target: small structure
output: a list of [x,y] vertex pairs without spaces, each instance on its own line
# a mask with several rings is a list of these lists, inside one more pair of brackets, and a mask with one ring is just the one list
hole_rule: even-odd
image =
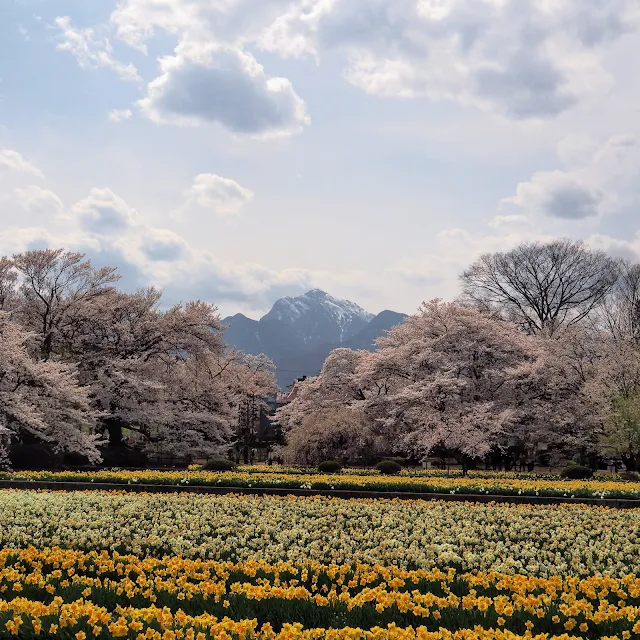
[[299,392],[299,383],[304,382],[307,378],[307,376],[303,376],[296,379],[292,385],[288,385],[292,388],[286,393],[278,392],[276,396],[276,404],[277,408],[285,405],[293,401],[297,396]]

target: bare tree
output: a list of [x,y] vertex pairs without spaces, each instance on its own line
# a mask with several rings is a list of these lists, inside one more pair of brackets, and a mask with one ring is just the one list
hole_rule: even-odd
[[616,339],[631,340],[640,344],[640,264],[634,263],[628,260],[620,260],[618,264],[618,278],[615,286],[611,289],[599,311],[596,321],[599,327],[605,329]]
[[589,249],[583,243],[566,239],[562,239],[544,244],[536,242],[522,244],[510,251],[483,255],[460,275],[464,301],[495,311],[515,322],[528,333],[552,335],[558,331],[579,323],[596,308],[602,305],[618,279],[618,263],[603,252]]

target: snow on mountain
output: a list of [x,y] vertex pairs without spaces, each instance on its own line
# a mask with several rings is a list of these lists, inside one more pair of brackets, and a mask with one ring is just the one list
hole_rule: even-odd
[[329,352],[338,346],[351,348],[372,349],[375,338],[403,320],[404,315],[389,311],[384,311],[375,316],[353,302],[334,297],[317,288],[297,297],[285,297],[276,301],[270,311],[259,320],[254,320],[240,314],[222,320],[228,327],[225,332],[225,342],[252,354],[266,353],[276,363],[278,382],[282,388],[301,375],[316,375]]
[[315,334],[330,331],[334,334],[339,331],[331,337],[339,342],[343,342],[353,335],[375,316],[358,305],[350,301],[334,297],[318,289],[314,289],[304,294],[296,297],[284,297],[275,302],[272,309],[263,319],[276,319],[301,332],[304,342],[317,342]]

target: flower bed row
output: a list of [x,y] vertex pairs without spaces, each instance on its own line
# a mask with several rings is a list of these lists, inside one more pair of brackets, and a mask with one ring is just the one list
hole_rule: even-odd
[[[423,469],[416,467],[407,467],[402,469],[400,476],[417,477],[423,477],[460,478],[464,477],[475,478],[535,480],[547,481],[552,480],[564,480],[560,473],[545,472],[511,471],[499,471],[478,469],[470,470],[465,473],[460,468],[438,469]],[[239,470],[248,473],[258,473],[306,475],[318,475],[318,468],[295,465],[262,464],[240,465]],[[593,478],[598,481],[626,483],[636,481],[628,474],[597,471]],[[341,472],[348,475],[381,476],[380,471],[374,468],[358,467],[345,467]],[[204,470],[202,464],[192,464],[187,468],[192,471]]]
[[253,561],[306,563],[310,557],[324,564],[359,563],[413,569],[437,568],[445,571],[452,567],[461,572],[486,571],[547,577],[559,574],[582,576],[602,575],[621,576],[631,573],[640,575],[640,509],[621,510],[579,505],[541,506],[408,500],[354,499],[221,495],[109,492],[96,491],[50,492],[2,490],[0,494],[0,547],[35,547],[41,549],[57,546],[89,552],[106,549],[143,557],[180,556],[193,559],[239,562]]
[[[233,621],[227,618],[220,620],[209,614],[194,617],[178,613],[177,618],[170,613],[155,607],[123,610],[114,616],[101,607],[81,601],[66,605],[50,605],[24,600],[9,602],[0,601],[0,629],[6,629],[4,637],[26,639],[40,638],[74,640],[125,638],[129,640],[414,640],[525,640],[579,640],[580,636],[566,633],[551,636],[543,634],[521,636],[499,629],[459,629],[453,632],[443,629],[433,633],[422,627],[400,628],[396,626],[366,630],[350,627],[334,629],[326,628],[304,629],[294,624],[286,624],[280,632],[274,632],[270,625],[258,626],[256,620]],[[619,640],[618,636],[606,637],[602,640]]]
[[222,633],[225,623],[245,624],[251,619],[253,626],[242,631],[272,630],[278,634],[287,629],[349,628],[362,630],[419,627],[422,634],[465,629],[507,631],[516,635],[579,633],[582,638],[627,637],[640,632],[640,578],[630,574],[621,578],[590,576],[582,579],[565,576],[546,578],[478,572],[458,575],[455,570],[408,570],[355,563],[329,566],[309,561],[303,563],[251,561],[240,563],[192,560],[176,557],[153,559],[113,553],[30,548],[0,550],[0,590],[5,603],[0,605],[0,636],[3,628],[13,634],[24,625],[34,633],[52,628],[97,637],[136,636],[145,629],[164,634],[189,627],[193,633]]
[[540,478],[528,479],[494,476],[449,477],[420,475],[384,476],[380,475],[324,474],[310,474],[234,471],[230,472],[190,471],[151,471],[104,470],[94,472],[80,471],[56,472],[40,471],[36,472],[0,473],[0,480],[94,483],[163,485],[215,486],[238,488],[275,488],[420,493],[446,493],[457,495],[524,496],[606,499],[640,500],[640,482],[624,482],[593,480],[552,480]]

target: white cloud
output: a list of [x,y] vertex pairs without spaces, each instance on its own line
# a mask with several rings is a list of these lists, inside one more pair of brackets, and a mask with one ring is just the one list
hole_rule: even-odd
[[522,209],[535,212],[541,212],[551,217],[578,220],[598,216],[603,199],[602,192],[595,190],[567,172],[561,171],[535,173],[529,182],[520,183],[517,188],[515,197],[503,201],[507,203],[511,203]]
[[489,226],[496,229],[525,226],[524,227],[528,226],[532,223],[527,216],[515,214],[510,215],[497,215],[492,218],[489,223]]
[[[456,227],[443,230],[437,234],[430,250],[421,255],[406,256],[396,261],[388,272],[400,282],[393,283],[396,289],[402,290],[411,287],[417,288],[416,308],[419,302],[437,297],[453,299],[459,292],[458,275],[483,253],[509,250],[525,241],[539,241],[543,242],[551,240],[554,236],[541,233],[525,225],[506,225],[490,233],[473,233]],[[393,288],[389,287],[388,295],[393,295]]]
[[640,177],[640,145],[634,135],[629,133],[610,137],[602,145],[585,136],[571,136],[561,141],[558,146],[558,156],[562,169],[537,172],[528,181],[518,184],[515,196],[504,199],[501,204],[502,210],[520,212],[511,215],[535,216],[541,214],[554,218],[569,220],[581,220],[607,214],[615,213],[636,202],[640,196],[638,181]]
[[35,185],[30,185],[23,188],[16,188],[15,193],[15,200],[25,209],[32,212],[47,214],[54,216],[59,214],[64,208],[62,201],[52,190]]
[[122,277],[120,285],[127,290],[153,285],[165,290],[165,304],[200,299],[223,306],[226,312],[234,313],[238,311],[255,314],[265,313],[277,298],[287,295],[296,295],[317,287],[333,292],[337,295],[362,301],[364,305],[379,298],[381,286],[391,293],[398,290],[398,282],[406,282],[402,275],[382,267],[373,280],[370,270],[346,270],[337,272],[326,269],[289,268],[275,269],[250,261],[232,261],[218,257],[214,249],[196,248],[177,232],[148,224],[132,206],[108,188],[94,188],[87,197],[73,205],[67,215],[57,217],[57,226],[0,229],[0,255],[47,247],[59,247],[87,253],[96,265],[116,266]]
[[134,65],[130,63],[124,64],[115,59],[113,48],[107,38],[99,38],[93,29],[89,28],[82,29],[73,26],[69,16],[55,18],[55,26],[60,30],[59,42],[56,48],[60,51],[66,51],[73,55],[82,69],[94,69],[105,68],[113,70],[122,80],[138,83],[141,79]]
[[[351,0],[239,0],[121,0],[103,28],[112,30],[121,41],[147,52],[147,41],[160,32],[169,34],[181,43],[173,56],[161,58],[161,75],[149,85],[147,97],[141,103],[144,113],[155,122],[189,125],[217,122],[236,132],[253,133],[300,131],[308,122],[305,107],[286,78],[268,78],[254,57],[258,50],[275,52],[284,57],[310,55],[319,62],[337,52],[344,57],[343,77],[350,83],[371,94],[392,98],[427,98],[433,100],[449,100],[500,113],[512,119],[553,118],[590,96],[603,94],[614,84],[604,59],[611,45],[640,26],[640,6],[637,0],[605,0],[591,3],[572,0]],[[93,30],[73,28],[68,17],[56,21],[64,36],[60,47],[71,51],[85,68],[111,67],[125,79],[138,79],[135,67],[116,62],[109,40],[99,38]],[[228,108],[225,93],[239,105],[237,114]]]
[[113,122],[118,123],[128,119],[132,117],[132,111],[127,108],[125,109],[112,109],[108,115],[108,119]]
[[262,32],[259,42],[265,49],[289,56],[308,54],[319,56],[334,49],[345,53],[348,62],[343,76],[351,83],[369,93],[389,97],[425,97],[435,100],[447,99],[496,111],[515,119],[552,117],[567,109],[586,96],[606,90],[612,81],[603,65],[602,48],[639,26],[640,8],[636,0],[611,0],[605,2],[486,0],[299,0]]
[[186,207],[196,205],[220,216],[237,215],[245,205],[253,199],[254,193],[249,189],[242,186],[234,180],[213,174],[200,174],[195,177],[191,186],[185,191]]
[[290,82],[286,78],[267,77],[262,66],[251,55],[236,48],[188,44],[184,42],[177,46],[175,56],[166,56],[160,60],[161,75],[148,84],[148,95],[139,102],[143,114],[156,123],[184,126],[195,126],[211,123],[217,123],[236,133],[265,137],[298,133],[310,122],[304,103],[295,92]]
[[118,236],[132,228],[135,225],[138,213],[121,198],[107,188],[93,188],[89,196],[80,201],[73,206],[66,218],[75,221],[82,230],[101,236]]
[[41,178],[44,177],[41,171],[34,165],[23,158],[21,154],[13,150],[6,149],[4,150],[0,150],[0,168],[4,168],[15,171],[33,174]]
[[120,0],[110,18],[110,23],[114,28],[118,37],[131,46],[147,52],[147,41],[159,32],[177,35],[179,39],[202,43],[211,42],[239,47],[244,43],[253,42],[261,31],[287,9],[292,0],[266,0],[259,2],[255,0]]
[[17,27],[18,32],[26,42],[30,42],[30,35],[28,30],[22,24],[18,24]]
[[635,236],[630,239],[626,240],[615,238],[602,234],[594,234],[587,238],[586,243],[595,249],[599,249],[613,256],[620,257],[640,262],[640,232],[637,232]]
[[226,303],[233,308],[266,310],[276,298],[286,294],[300,293],[324,282],[349,281],[349,275],[339,278],[327,272],[302,269],[273,270],[256,263],[233,263],[217,258],[213,251],[194,248],[179,233],[147,224],[133,207],[109,188],[94,188],[87,197],[74,204],[67,213],[57,217],[57,226],[17,228],[13,227],[0,231],[0,255],[46,247],[61,247],[86,253],[96,264],[117,266],[123,278],[120,284],[130,291],[142,286],[155,285],[165,290],[167,305],[182,300],[201,299],[217,303]]

